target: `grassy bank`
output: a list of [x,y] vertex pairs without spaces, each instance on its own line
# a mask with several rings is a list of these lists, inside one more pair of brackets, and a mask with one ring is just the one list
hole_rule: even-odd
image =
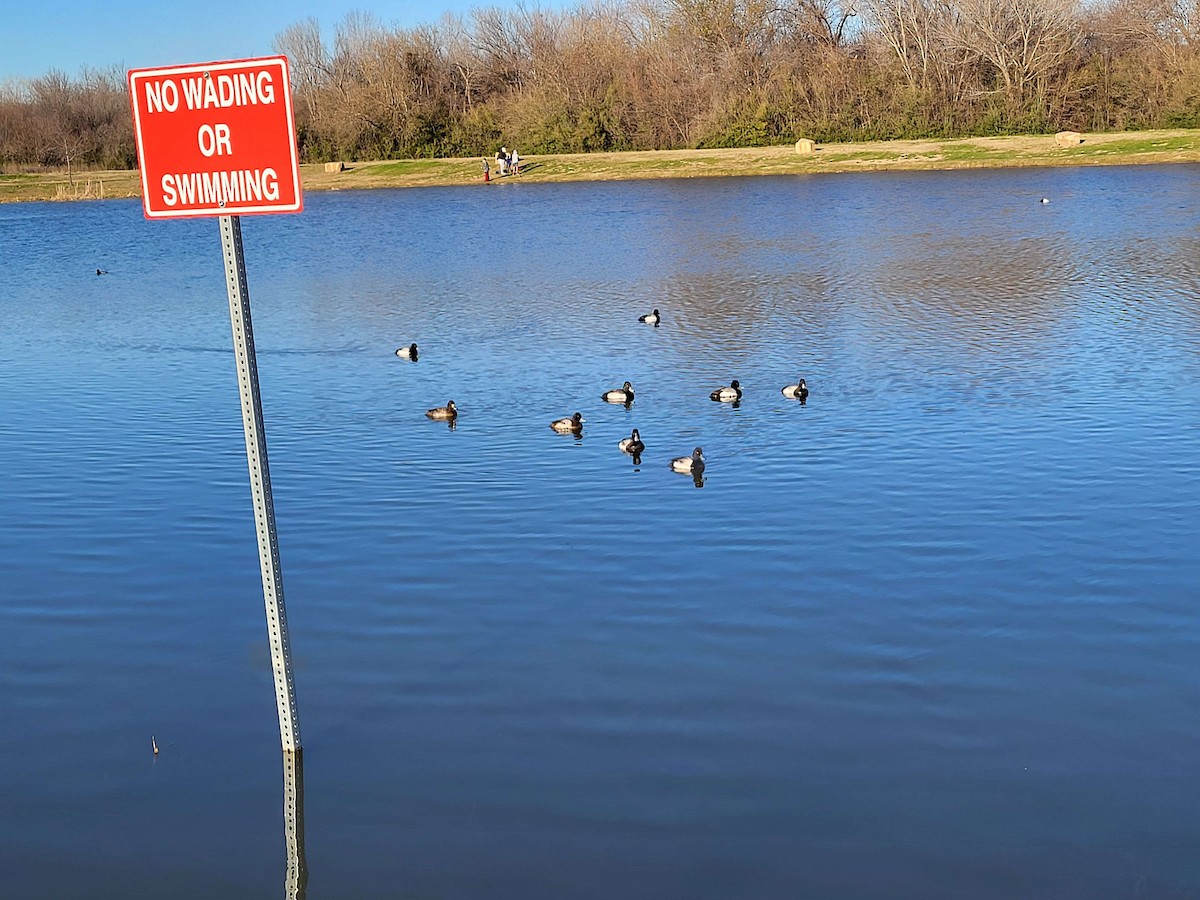
[[[1139,164],[1174,162],[1200,162],[1200,130],[1172,130],[1085,135],[1083,143],[1069,148],[1057,147],[1053,136],[1021,136],[934,141],[901,141],[819,145],[812,155],[799,155],[791,145],[782,147],[604,153],[530,157],[523,162],[522,182],[545,182],[896,170],[919,170],[1040,166]],[[321,165],[302,166],[304,190],[312,191],[482,183],[481,162],[476,158],[387,161],[350,163],[343,172],[327,173]],[[64,174],[0,174],[0,201],[66,200],[140,196],[137,172],[127,171],[76,173],[71,180]],[[515,179],[492,179],[502,184]]]

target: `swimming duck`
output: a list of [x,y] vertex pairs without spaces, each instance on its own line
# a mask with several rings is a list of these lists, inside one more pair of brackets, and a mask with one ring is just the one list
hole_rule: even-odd
[[804,378],[800,378],[797,384],[785,386],[780,392],[786,397],[803,400],[807,398],[809,392]]
[[621,403],[628,404],[632,402],[634,398],[634,394],[631,383],[625,380],[623,388],[606,391],[602,396],[602,400],[611,403]]
[[159,753],[159,748],[155,740],[155,737],[152,735],[151,743],[152,747],[152,752],[156,757]]
[[660,312],[656,307],[651,313],[640,316],[638,322],[654,325],[658,325],[660,321]]
[[640,437],[639,431],[635,428],[629,438],[623,439],[618,443],[618,449],[623,452],[636,456],[641,454],[644,450],[645,446]]
[[576,412],[573,416],[556,420],[550,423],[550,427],[558,433],[572,433],[579,434],[582,430],[584,420],[580,412]]
[[710,395],[710,400],[721,402],[735,402],[740,400],[743,394],[740,383],[737,379],[733,379],[729,387],[725,387],[712,391]]
[[1045,197],[1043,197],[1038,201],[1042,204],[1047,204],[1051,202],[1049,198]]
[[702,448],[696,447],[690,456],[674,458],[671,462],[671,467],[673,471],[680,473],[697,475],[703,472],[705,465]]
[[415,342],[406,347],[401,347],[395,351],[395,356],[405,359],[409,359],[415,361],[418,359],[418,347]]
[[97,267],[96,271],[96,275],[98,276],[110,274],[105,270],[98,268]]
[[458,413],[455,401],[449,400],[446,406],[431,409],[426,412],[426,416],[432,419],[439,420],[455,420]]

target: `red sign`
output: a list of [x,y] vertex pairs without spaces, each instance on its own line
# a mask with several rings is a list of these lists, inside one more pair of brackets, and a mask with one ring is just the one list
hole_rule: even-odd
[[284,56],[128,71],[128,81],[140,169],[144,213],[148,219],[295,212],[303,209],[287,61]]

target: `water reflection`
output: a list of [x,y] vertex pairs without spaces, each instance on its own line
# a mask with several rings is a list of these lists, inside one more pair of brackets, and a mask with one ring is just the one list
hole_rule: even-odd
[[305,852],[304,819],[303,750],[283,752],[283,802],[285,837],[287,852],[287,866],[285,880],[285,897],[289,900],[305,900],[308,876]]

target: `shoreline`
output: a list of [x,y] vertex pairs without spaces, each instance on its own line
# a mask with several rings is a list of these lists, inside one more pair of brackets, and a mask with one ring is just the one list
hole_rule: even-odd
[[[521,176],[492,177],[492,184],[516,182],[546,183],[671,178],[820,174],[891,171],[933,171],[966,169],[1181,163],[1200,163],[1200,129],[1176,129],[1084,135],[1078,146],[1058,147],[1053,135],[818,144],[812,154],[800,155],[793,145],[705,150],[669,150],[530,156],[523,158]],[[341,172],[326,172],[323,163],[300,166],[303,191],[317,191],[483,184],[480,157],[346,163]],[[141,196],[137,170],[84,171],[69,179],[65,173],[0,174],[0,203],[132,198]]]

